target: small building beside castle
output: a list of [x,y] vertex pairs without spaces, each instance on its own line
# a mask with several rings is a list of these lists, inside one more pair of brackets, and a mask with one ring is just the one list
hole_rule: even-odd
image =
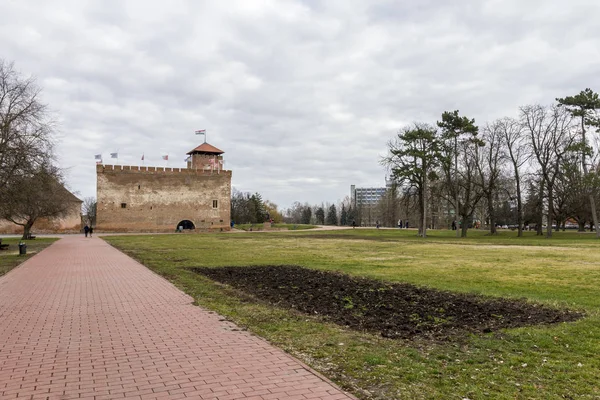
[[111,165],[98,164],[96,168],[97,180],[97,193],[96,230],[116,232],[175,232],[179,226],[183,229],[210,230],[230,230],[231,171],[224,170],[223,151],[207,143],[203,143],[188,153],[187,168]]
[[[61,185],[60,188],[64,200],[65,212],[59,217],[48,217],[38,218],[32,226],[31,231],[35,234],[62,233],[79,233],[82,227],[81,220],[81,208],[83,202],[66,188]],[[23,227],[5,219],[0,219],[0,234],[23,234]]]

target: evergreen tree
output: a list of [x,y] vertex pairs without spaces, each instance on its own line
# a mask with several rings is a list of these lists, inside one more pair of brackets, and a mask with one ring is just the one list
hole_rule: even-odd
[[315,213],[316,221],[318,225],[324,225],[325,223],[325,213],[323,207],[318,207]]
[[252,223],[260,223],[265,222],[266,216],[266,211],[261,194],[257,192],[250,197],[250,203],[251,201],[254,214]]
[[[586,177],[590,174],[586,160],[588,155],[593,158],[593,148],[588,144],[588,140],[586,136],[587,131],[586,128],[594,127],[596,128],[600,127],[600,119],[597,111],[600,110],[600,100],[599,95],[588,88],[574,96],[568,96],[564,98],[556,98],[560,106],[565,106],[568,111],[573,117],[580,118],[581,130],[581,141],[577,147],[580,151],[581,155],[581,164]],[[594,195],[591,191],[588,195],[593,222],[596,229],[596,237],[600,239],[600,230],[598,226],[598,219]]]
[[[443,112],[441,121],[436,124],[442,129],[443,155],[440,159],[444,172],[449,200],[453,203],[455,210],[455,217],[461,216],[461,230],[456,231],[457,236],[466,237],[468,225],[478,202],[482,196],[482,192],[475,189],[475,165],[472,155],[474,146],[482,146],[483,142],[477,138],[478,128],[475,124],[475,120],[459,115],[459,110]],[[459,169],[459,158],[462,164]]]
[[348,210],[347,217],[347,225],[351,225],[353,221],[356,222],[356,213],[355,209],[351,206],[350,205]]
[[310,206],[309,205],[305,205],[302,211],[301,218],[301,223],[304,224],[310,224],[312,215],[312,210]]
[[340,220],[340,224],[341,226],[345,226],[348,225],[348,214],[345,208],[345,206],[346,205],[342,204],[341,216]]
[[326,221],[327,225],[336,225],[338,224],[337,215],[337,211],[335,205],[332,204],[329,208],[328,211]]
[[[437,129],[426,124],[417,124],[407,127],[400,132],[395,140],[388,143],[390,155],[382,162],[391,168],[394,181],[404,183],[416,189],[419,205],[419,235],[426,238],[426,223],[429,181],[434,178],[433,169],[437,163],[439,142]],[[393,201],[389,201],[395,211],[396,188],[394,183],[391,195]],[[395,213],[391,223],[395,224]]]

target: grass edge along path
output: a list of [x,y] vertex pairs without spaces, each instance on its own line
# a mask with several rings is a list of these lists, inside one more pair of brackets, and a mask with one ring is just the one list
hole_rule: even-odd
[[[513,329],[480,336],[472,335],[453,343],[393,340],[349,330],[300,313],[286,311],[259,301],[231,288],[214,282],[184,269],[191,266],[247,265],[249,259],[253,265],[272,263],[279,256],[302,260],[298,263],[312,268],[335,269],[340,262],[332,263],[328,254],[334,247],[360,266],[344,272],[358,275],[386,270],[366,252],[376,243],[378,254],[401,246],[410,247],[412,239],[401,232],[394,242],[389,236],[383,241],[332,238],[331,233],[321,239],[310,237],[304,239],[287,235],[195,235],[185,237],[117,237],[105,238],[111,243],[167,279],[193,297],[200,306],[215,311],[297,357],[341,386],[363,399],[438,398],[475,399],[484,398],[503,399],[526,398],[599,398],[600,363],[596,356],[600,351],[600,321],[597,304],[582,306],[579,297],[544,302],[555,305],[572,304],[585,310],[589,317],[574,323]],[[532,290],[530,297],[527,283],[511,295],[516,297],[544,298]],[[452,290],[452,279],[465,279],[447,274],[441,283],[437,280],[433,286],[447,285]],[[563,260],[550,258],[543,261],[558,271]],[[497,255],[493,246],[489,257],[498,258],[498,262],[506,262],[504,253]],[[595,265],[589,274],[594,283],[599,279],[600,273]],[[485,291],[485,279],[472,284]],[[415,276],[426,286],[429,276]],[[476,247],[479,243],[474,238],[468,244]],[[563,245],[575,246],[568,238]],[[562,284],[568,284],[569,276],[564,276]],[[445,265],[431,265],[431,268],[445,268]],[[461,275],[469,274],[469,270],[462,268]],[[353,235],[373,235],[372,231]],[[235,255],[244,252],[243,261]],[[488,245],[492,239],[484,238],[483,242]],[[491,293],[496,293],[498,288],[490,287]],[[365,269],[365,259],[372,267]],[[428,246],[419,241],[415,246]],[[582,246],[595,246],[590,242]]]
[[[2,238],[2,244],[9,244],[9,248],[6,250],[0,250],[0,277],[6,274],[30,258],[55,242],[59,238],[37,238],[33,240],[22,240],[19,238],[12,237],[8,238]],[[27,245],[26,255],[19,255],[19,249],[18,245],[21,241]]]

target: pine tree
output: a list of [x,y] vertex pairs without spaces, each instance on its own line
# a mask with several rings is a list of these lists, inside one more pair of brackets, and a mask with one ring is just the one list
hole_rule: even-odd
[[[586,136],[587,131],[586,128],[594,127],[596,128],[600,127],[600,119],[597,112],[600,108],[600,99],[597,93],[588,88],[574,96],[568,96],[564,98],[557,98],[559,105],[566,107],[568,111],[573,117],[580,118],[581,130],[581,141],[578,148],[581,154],[581,162],[584,173],[586,177],[590,174],[586,160],[586,156],[593,158],[593,148],[588,144],[588,140]],[[600,229],[598,226],[598,219],[595,201],[593,193],[589,193],[588,198],[589,199],[593,222],[596,230],[596,237],[600,239]]]
[[303,209],[302,211],[301,218],[301,223],[304,224],[310,224],[312,215],[312,210],[310,206],[306,205]]
[[328,210],[327,217],[326,221],[327,225],[336,225],[338,224],[337,217],[337,211],[335,205],[332,204],[329,208]]
[[340,223],[341,226],[345,226],[348,225],[348,214],[345,208],[345,206],[346,205],[342,204],[342,208],[341,212]]
[[322,225],[326,224],[325,223],[325,213],[323,207],[320,207],[316,210],[315,215],[317,224]]

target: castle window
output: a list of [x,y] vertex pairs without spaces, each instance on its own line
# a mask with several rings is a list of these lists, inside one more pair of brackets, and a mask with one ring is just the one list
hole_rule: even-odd
[[126,208],[127,206],[127,204],[125,203],[121,203],[121,208]]
[[213,200],[213,204],[212,207],[214,208],[218,208],[218,200]]

